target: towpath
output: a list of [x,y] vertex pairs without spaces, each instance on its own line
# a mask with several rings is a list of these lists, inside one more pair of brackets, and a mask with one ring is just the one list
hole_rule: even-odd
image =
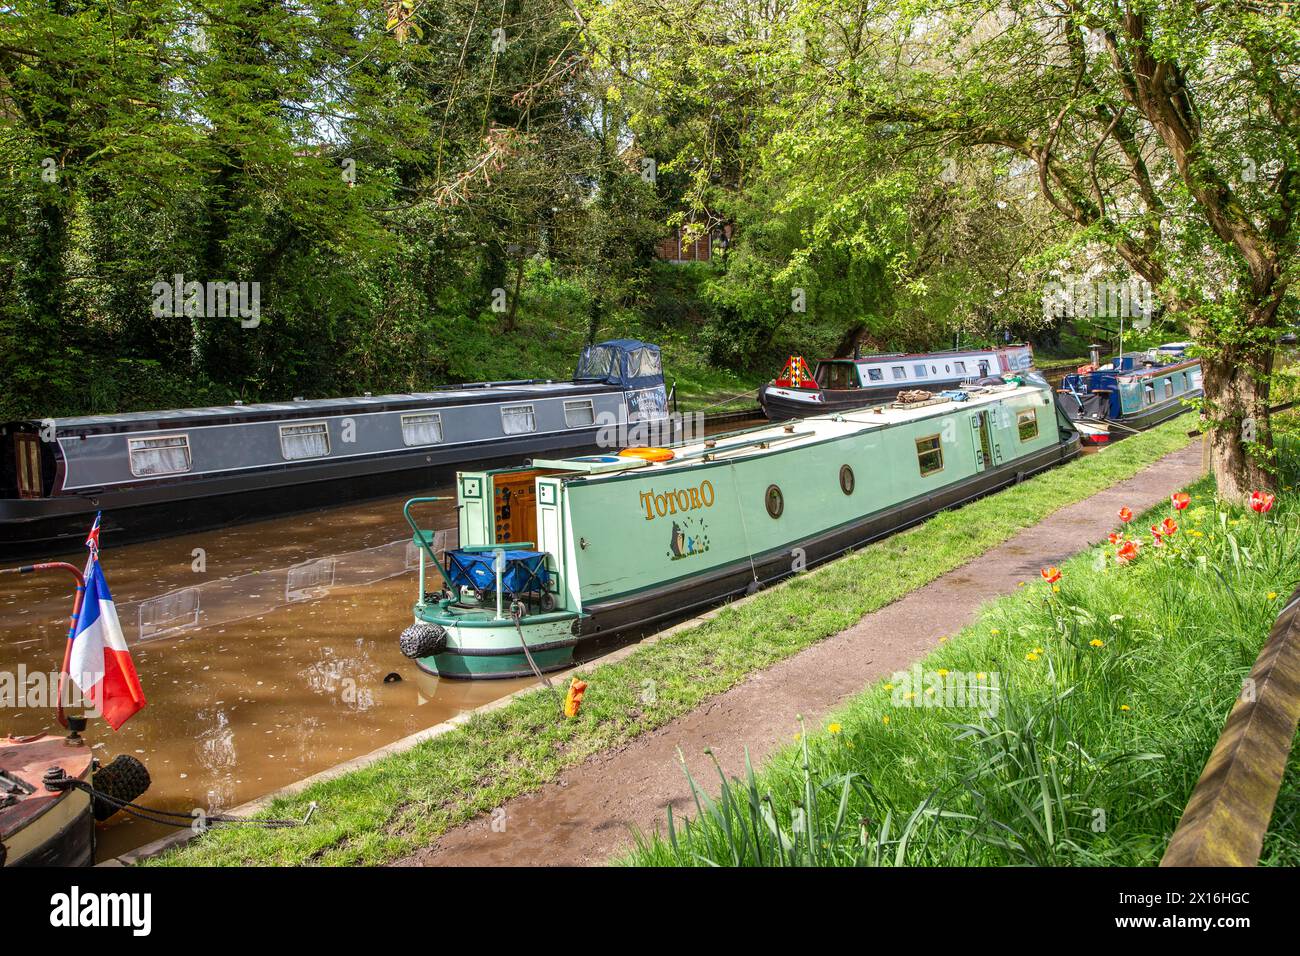
[[663,829],[667,806],[686,813],[694,809],[678,757],[679,749],[696,780],[716,782],[716,774],[704,750],[709,747],[730,776],[742,773],[746,746],[756,767],[775,749],[791,740],[802,714],[809,726],[878,679],[910,665],[972,621],[980,605],[1038,576],[1040,567],[1059,562],[1101,540],[1116,526],[1116,511],[1125,504],[1139,513],[1201,475],[1201,447],[1195,443],[1160,460],[1136,476],[1059,511],[991,551],[860,620],[856,625],[750,677],[688,714],[617,749],[596,755],[534,792],[506,802],[504,831],[483,816],[446,832],[436,843],[400,861],[399,865],[601,865],[630,845],[632,828],[647,832]]

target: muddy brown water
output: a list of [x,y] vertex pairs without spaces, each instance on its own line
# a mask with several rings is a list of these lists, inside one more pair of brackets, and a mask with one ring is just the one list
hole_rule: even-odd
[[[117,548],[106,535],[100,559],[149,704],[115,733],[100,720],[91,720],[84,737],[103,763],[124,752],[143,761],[153,780],[143,805],[188,814],[226,810],[527,686],[532,680],[446,681],[424,674],[398,651],[397,636],[410,623],[418,558],[401,511],[406,495]],[[63,660],[73,583],[65,573],[0,576],[0,670],[18,676],[56,674]],[[165,835],[173,829],[119,814],[99,828],[98,858],[109,858]],[[0,736],[63,732],[45,699],[33,697],[24,707],[0,707]],[[418,513],[423,527],[455,528],[454,502],[441,502]],[[421,494],[454,495],[450,483]],[[726,430],[759,423],[727,421]]]

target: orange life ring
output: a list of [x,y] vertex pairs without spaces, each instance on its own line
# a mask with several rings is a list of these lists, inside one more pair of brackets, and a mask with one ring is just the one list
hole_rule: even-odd
[[672,460],[675,456],[674,452],[666,448],[652,447],[632,447],[624,449],[619,452],[619,456],[640,458],[652,462],[664,462]]

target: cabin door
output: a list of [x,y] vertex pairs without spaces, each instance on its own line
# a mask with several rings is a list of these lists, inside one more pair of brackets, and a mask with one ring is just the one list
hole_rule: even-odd
[[972,419],[973,439],[975,447],[975,458],[978,471],[983,471],[991,464],[1000,464],[1002,459],[1000,447],[994,440],[992,432],[992,413],[988,411],[980,411]]
[[14,437],[14,445],[18,494],[20,498],[37,498],[42,497],[43,488],[40,443],[38,436],[28,433],[16,433]]

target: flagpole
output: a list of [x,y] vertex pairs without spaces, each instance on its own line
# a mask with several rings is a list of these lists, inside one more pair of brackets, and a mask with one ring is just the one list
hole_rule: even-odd
[[93,562],[97,559],[98,545],[98,534],[102,513],[98,511],[86,542],[89,552],[79,581],[74,600],[74,606],[67,640],[65,646],[65,653],[58,681],[57,719],[65,729],[68,725],[63,706],[64,678],[72,676],[68,673],[74,638],[80,621],[80,616],[83,609],[86,585],[85,581],[89,578]]

